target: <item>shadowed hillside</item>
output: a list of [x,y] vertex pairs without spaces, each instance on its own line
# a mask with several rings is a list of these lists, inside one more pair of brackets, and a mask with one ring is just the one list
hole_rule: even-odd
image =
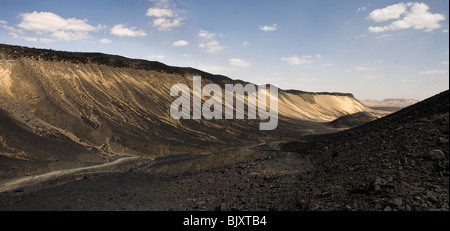
[[[383,118],[349,130],[333,134],[319,136],[307,137],[301,142],[288,143],[283,145],[284,150],[296,151],[311,158],[316,166],[310,175],[302,176],[298,187],[301,192],[317,192],[308,196],[302,194],[300,201],[303,209],[319,208],[323,210],[337,209],[344,210],[448,210],[449,166],[449,90],[442,93]],[[315,184],[308,184],[312,179]]]

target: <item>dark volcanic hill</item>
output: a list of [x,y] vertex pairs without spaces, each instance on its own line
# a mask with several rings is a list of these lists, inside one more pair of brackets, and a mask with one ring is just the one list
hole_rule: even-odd
[[283,150],[296,150],[309,156],[315,165],[315,169],[310,175],[302,176],[300,186],[301,192],[313,192],[302,197],[304,209],[311,209],[315,208],[326,210],[334,209],[391,210],[448,210],[449,196],[449,90],[438,95],[383,118],[350,130],[328,135],[305,138],[304,142],[290,143],[284,145]]

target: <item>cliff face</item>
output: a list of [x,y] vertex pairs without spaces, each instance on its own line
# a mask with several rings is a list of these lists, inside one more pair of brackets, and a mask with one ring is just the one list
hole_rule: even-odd
[[[48,153],[69,153],[73,158],[84,157],[88,152],[95,156],[105,154],[145,155],[154,157],[194,151],[201,153],[209,153],[212,148],[225,148],[231,145],[240,145],[278,139],[307,131],[311,133],[332,131],[319,123],[333,120],[341,116],[369,110],[351,95],[345,94],[319,94],[279,90],[279,125],[276,130],[264,132],[258,130],[260,120],[173,120],[170,115],[170,107],[175,98],[170,96],[171,86],[182,83],[192,87],[192,76],[201,74],[204,84],[214,83],[222,86],[226,83],[245,83],[241,81],[235,81],[223,76],[215,76],[195,69],[170,67],[160,63],[93,53],[89,54],[51,51],[4,45],[0,45],[0,106],[2,123],[0,123],[0,153],[25,159],[54,158]],[[42,145],[33,146],[33,143],[41,143],[40,138],[58,143],[46,146],[51,147],[67,147],[60,149],[47,148]],[[19,134],[24,132],[38,139],[30,143]],[[6,127],[6,122],[15,128],[16,134]]]

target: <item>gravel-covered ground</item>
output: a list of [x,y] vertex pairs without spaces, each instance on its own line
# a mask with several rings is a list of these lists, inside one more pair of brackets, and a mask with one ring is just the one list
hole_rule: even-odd
[[128,164],[111,171],[95,172],[62,178],[43,184],[0,194],[0,210],[183,210],[243,210],[247,211],[264,210],[304,210],[308,211],[325,210],[361,210],[365,211],[374,210],[387,211],[406,210],[449,210],[449,104],[448,91],[437,96],[384,118],[350,130],[330,135],[307,137],[299,137],[298,142],[289,143],[254,147],[240,154],[250,157],[237,163],[212,165],[215,156],[191,159],[187,161],[172,161],[158,165],[143,161],[132,165]]

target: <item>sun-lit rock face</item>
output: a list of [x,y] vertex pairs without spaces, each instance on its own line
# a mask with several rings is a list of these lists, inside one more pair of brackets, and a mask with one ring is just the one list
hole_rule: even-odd
[[[270,131],[259,131],[259,120],[173,120],[170,114],[170,106],[176,98],[170,96],[171,87],[176,84],[185,84],[192,87],[194,75],[202,76],[202,85],[214,83],[220,86],[227,84],[248,83],[232,80],[223,76],[215,76],[195,69],[171,67],[155,62],[127,59],[122,57],[91,53],[75,53],[51,51],[4,45],[0,45],[0,110],[3,124],[0,123],[0,153],[11,153],[24,159],[59,158],[66,152],[78,159],[87,155],[142,155],[154,157],[180,153],[195,152],[205,155],[214,149],[282,139],[303,134],[331,132],[333,128],[322,125],[339,117],[364,111],[371,111],[350,94],[326,93],[313,93],[279,90],[279,123],[277,129]],[[48,147],[42,147],[40,139],[58,143]],[[26,140],[21,132],[34,137]]]

